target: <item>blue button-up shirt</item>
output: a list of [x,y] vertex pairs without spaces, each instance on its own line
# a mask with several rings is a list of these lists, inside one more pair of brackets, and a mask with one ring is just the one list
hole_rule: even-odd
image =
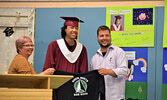
[[125,79],[127,72],[128,67],[127,66],[128,62],[126,57],[126,53],[120,48],[113,45],[110,45],[110,46],[107,51],[104,57],[100,49],[96,52],[96,53],[92,58],[90,62],[90,66],[89,69],[92,70],[98,69],[101,68],[112,69],[115,73],[117,76],[117,78],[115,78],[110,75],[106,75],[104,76],[105,80],[106,96],[106,100],[116,100],[125,99]]

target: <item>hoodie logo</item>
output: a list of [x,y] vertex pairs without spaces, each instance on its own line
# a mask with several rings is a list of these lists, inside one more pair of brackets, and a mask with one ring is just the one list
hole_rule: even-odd
[[87,87],[88,80],[84,77],[77,77],[73,79],[72,82],[74,83],[74,87],[75,91],[74,96],[79,96],[88,95],[87,89],[88,85]]

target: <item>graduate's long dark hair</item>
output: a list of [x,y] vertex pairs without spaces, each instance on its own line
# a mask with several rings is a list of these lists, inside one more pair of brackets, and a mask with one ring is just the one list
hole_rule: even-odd
[[[67,29],[67,26],[63,26],[61,29],[61,36],[64,40],[65,39],[66,33],[65,29]],[[77,39],[77,36],[74,38]]]
[[68,26],[63,26],[61,29],[61,36],[64,40],[66,35],[65,29],[68,28],[66,27]]

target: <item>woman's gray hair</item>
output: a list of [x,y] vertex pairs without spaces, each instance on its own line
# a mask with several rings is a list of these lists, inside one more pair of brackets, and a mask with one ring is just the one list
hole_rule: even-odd
[[24,44],[24,43],[31,42],[32,42],[31,38],[30,38],[27,36],[22,36],[18,38],[15,42],[16,49],[18,54],[19,54],[19,48],[22,48]]

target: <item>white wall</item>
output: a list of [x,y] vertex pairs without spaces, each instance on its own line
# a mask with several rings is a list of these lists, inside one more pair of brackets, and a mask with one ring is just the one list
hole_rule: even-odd
[[[9,66],[12,60],[17,53],[16,51],[15,44],[15,40],[19,37],[24,35],[29,36],[34,42],[34,31],[35,13],[35,9],[29,8],[28,9],[24,8],[0,8],[0,73],[7,73],[8,71]],[[7,28],[5,27],[13,27],[14,33],[12,36],[8,37],[5,36],[5,33],[2,32]],[[31,57],[29,59],[30,63],[33,64],[33,58],[34,52]]]

